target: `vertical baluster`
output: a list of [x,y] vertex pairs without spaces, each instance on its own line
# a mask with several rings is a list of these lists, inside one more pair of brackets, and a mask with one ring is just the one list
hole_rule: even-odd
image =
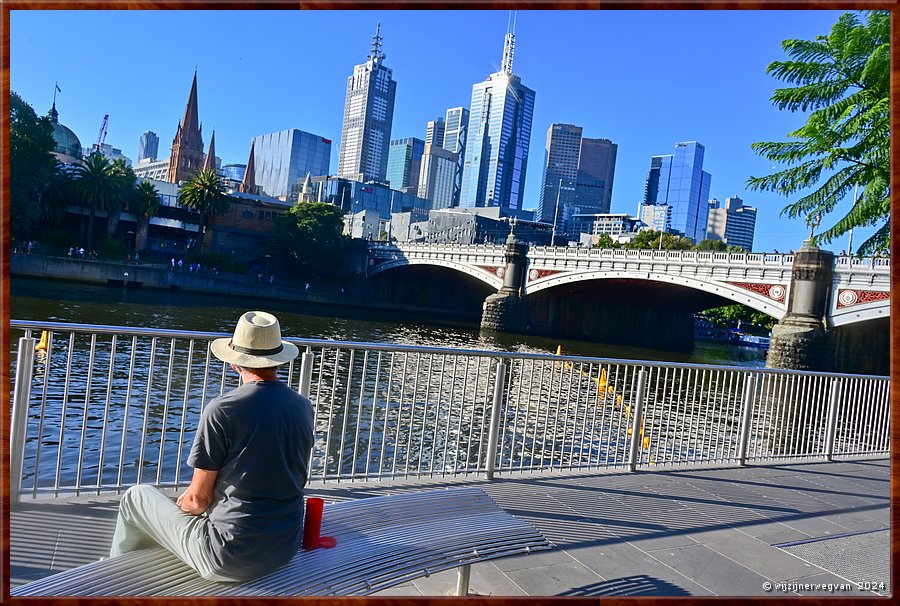
[[343,476],[343,465],[345,448],[350,412],[350,404],[352,385],[352,378],[353,374],[356,350],[350,348],[349,367],[348,365],[343,407],[343,419],[341,431],[337,471],[337,479],[340,480]]
[[135,363],[137,347],[137,337],[135,334],[132,338],[128,377],[122,426],[122,431],[116,483],[116,491],[119,492],[123,486],[124,462],[125,451],[127,446],[128,426],[129,415],[131,407],[131,403],[133,383],[135,375]]
[[[549,433],[549,420],[550,402],[555,368],[557,363],[548,361],[542,361],[541,366],[541,375],[538,387],[538,392],[539,396],[538,407],[535,414],[536,420],[535,444],[540,444],[540,460],[538,464],[538,469],[543,469],[547,442]],[[544,416],[543,431],[537,431],[541,407],[544,411]],[[548,366],[550,369],[550,381],[546,384],[544,380]],[[544,388],[545,384],[547,387],[547,398],[543,399]],[[534,455],[532,457],[532,469],[534,469],[533,461]]]
[[435,465],[440,459],[437,451],[439,442],[441,418],[441,413],[443,409],[443,386],[446,368],[446,355],[440,355],[441,364],[441,368],[438,374],[438,385],[436,395],[436,406],[433,425],[434,429],[432,437],[432,445],[431,449],[432,455],[428,471],[429,475],[433,477],[435,470]]
[[[339,347],[335,347],[335,361],[329,401],[329,414],[327,427],[324,460],[324,479],[328,478],[328,459],[330,455],[330,448],[332,437],[332,428],[334,424],[336,411],[337,389],[340,361],[342,351]],[[340,473],[339,467],[336,473]]]
[[369,435],[367,441],[368,444],[364,469],[364,477],[367,481],[370,476],[370,470],[372,463],[370,463],[372,456],[374,430],[376,423],[376,415],[378,399],[378,393],[381,370],[382,359],[383,351],[378,351],[376,360],[375,379],[373,390],[371,410],[371,418],[369,428]]
[[418,391],[421,368],[421,353],[417,351],[414,375],[413,388],[408,435],[406,454],[404,465],[404,476],[409,477],[410,460],[413,453],[413,443],[415,431],[416,417],[418,398]]
[[[318,378],[316,382],[316,394],[313,401],[314,409],[314,438],[309,460],[310,470],[310,474],[312,475],[313,464],[315,460],[315,445],[317,441],[316,436],[320,422],[320,417],[319,412],[322,399],[322,388],[325,372],[327,349],[323,347],[320,352],[319,359],[319,371]],[[328,452],[327,445],[322,455],[322,481],[325,482],[327,478],[327,462]],[[330,431],[332,413],[329,406],[328,416],[325,420],[325,437],[326,442]]]
[[[37,438],[35,454],[34,473],[34,480],[32,490],[32,497],[36,499],[38,491],[40,479],[40,470],[41,452],[44,439],[44,426],[46,417],[49,386],[49,379],[52,367],[53,343],[54,335],[53,331],[47,331],[48,333],[45,361],[45,368],[42,392],[40,402],[40,407]],[[11,490],[11,498],[13,493]]]
[[[521,440],[520,453],[518,456],[518,471],[522,472],[525,468],[525,454],[527,450],[526,442],[530,419],[531,401],[532,403],[531,390],[533,379],[534,360],[525,360],[523,359],[519,361],[518,390],[516,398],[516,410],[514,423],[521,433]],[[513,470],[514,465],[513,454],[511,453],[509,469]],[[520,411],[524,411],[524,416],[521,426],[519,423],[519,415]],[[525,388],[526,379],[528,382],[528,392],[523,395],[523,391]],[[531,371],[526,373],[526,361]]]
[[641,369],[638,374],[636,394],[634,400],[634,405],[632,425],[632,434],[630,443],[629,466],[630,471],[635,472],[638,461],[638,451],[640,439],[640,428],[644,406],[645,391],[645,387],[647,383],[647,370]]
[[463,444],[463,420],[465,415],[466,405],[466,393],[468,389],[470,363],[472,359],[466,356],[464,370],[464,378],[461,387],[457,431],[457,454],[454,458],[455,463],[454,472],[459,473],[460,468],[466,469],[468,462],[468,445],[467,443],[465,453],[466,459],[465,466],[462,466],[462,462],[463,452],[462,448]]
[[507,366],[504,359],[498,359],[496,369],[494,387],[491,410],[491,417],[485,463],[487,480],[492,480],[494,473],[497,457],[497,448],[499,433],[500,416],[504,398]]
[[425,382],[423,402],[424,403],[422,415],[422,427],[418,459],[418,463],[416,467],[416,473],[417,477],[421,477],[423,464],[426,454],[426,442],[425,437],[428,429],[428,415],[430,407],[430,399],[431,387],[433,376],[434,354],[428,354],[428,369],[425,376]]
[[[359,385],[359,392],[357,413],[355,421],[354,443],[351,461],[351,478],[356,476],[358,461],[358,448],[362,418],[362,410],[364,398],[367,376],[369,351],[365,349],[361,369],[361,375]],[[350,395],[350,380],[348,380],[348,399]],[[352,371],[349,376],[352,377]],[[347,411],[349,415],[349,408]]]
[[194,343],[194,339],[189,339],[185,375],[185,387],[183,400],[176,458],[175,463],[175,474],[174,481],[176,490],[179,487],[181,466],[186,429],[186,420],[188,413],[188,405],[190,397],[191,375],[191,371],[193,363]]
[[138,466],[137,483],[141,483],[144,465],[144,457],[147,439],[150,403],[152,392],[152,381],[153,381],[157,342],[157,337],[153,336],[151,340],[150,358],[148,372],[147,388],[144,405],[142,430],[140,438],[140,445],[139,458],[137,462]]
[[89,354],[88,368],[86,374],[84,409],[78,455],[77,469],[75,481],[75,494],[79,496],[82,483],[82,476],[84,464],[84,452],[88,422],[90,395],[95,354],[96,340],[96,332],[91,335]]
[[164,455],[165,449],[171,387],[174,370],[174,361],[176,346],[176,338],[170,339],[170,347],[169,360],[164,400],[163,413],[161,423],[160,445],[157,469],[156,486],[161,485],[164,465]]
[[204,411],[207,404],[207,389],[210,375],[211,349],[211,341],[206,341],[205,350],[206,348],[202,388],[200,402],[200,412]]
[[99,495],[101,491],[106,445],[107,430],[110,417],[110,405],[112,397],[112,390],[114,375],[116,353],[117,335],[113,334],[111,338],[111,346],[108,373],[108,380],[107,389],[102,427],[98,466],[96,495]]
[[[379,477],[384,477],[384,460],[390,413],[391,409],[391,405],[393,381],[393,377],[395,365],[395,352],[391,352],[390,356],[389,367],[388,381],[385,398],[385,408],[379,464]],[[399,427],[399,416],[396,423]],[[396,451],[396,441],[394,450]]]
[[458,372],[459,355],[453,355],[453,368],[451,374],[450,391],[445,418],[445,422],[444,435],[445,435],[443,452],[441,461],[442,465],[441,475],[446,476],[447,471],[449,446],[451,439],[451,423],[453,415],[457,384],[458,382]]
[[16,374],[13,397],[12,415],[10,429],[10,480],[9,495],[11,504],[19,504],[21,496],[22,478],[24,470],[24,454],[27,431],[28,411],[30,401],[34,362],[35,339],[29,336],[19,338],[18,344]]

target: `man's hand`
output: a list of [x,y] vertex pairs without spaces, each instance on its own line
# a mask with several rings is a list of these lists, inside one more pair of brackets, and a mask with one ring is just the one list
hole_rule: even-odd
[[183,512],[193,515],[199,515],[206,511],[212,502],[213,492],[218,471],[206,470],[195,468],[191,483],[185,491],[177,499],[176,503]]
[[176,503],[183,512],[193,515],[200,515],[208,508],[211,502],[211,498],[200,495],[189,487],[186,491],[179,496]]

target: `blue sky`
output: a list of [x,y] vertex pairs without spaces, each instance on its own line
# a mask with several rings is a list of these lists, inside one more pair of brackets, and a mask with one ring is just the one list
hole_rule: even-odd
[[[346,79],[369,52],[376,23],[380,21],[387,66],[393,69],[397,89],[392,138],[425,137],[425,124],[454,106],[469,106],[472,85],[499,68],[509,15],[508,11],[11,11],[10,86],[42,115],[51,107],[55,81],[63,91],[56,96],[60,119],[87,145],[96,141],[103,115],[109,113],[108,142],[136,160],[140,133],[150,129],[160,137],[160,155],[166,158],[197,67],[199,108],[206,145],[215,128],[217,153],[224,163],[245,163],[252,136],[294,127],[333,139],[331,171],[336,172]],[[808,232],[802,221],[778,216],[788,200],[776,194],[748,191],[746,179],[771,172],[771,164],[749,149],[754,141],[782,140],[806,121],[802,115],[779,111],[768,100],[780,82],[764,73],[768,63],[785,58],[780,45],[785,38],[810,38],[828,33],[841,11],[519,11],[516,16],[517,46],[513,71],[537,93],[525,191],[525,208],[537,207],[547,129],[554,121],[582,125],[586,137],[606,137],[619,145],[611,211],[635,214],[652,156],[673,153],[675,142],[697,140],[706,146],[704,169],[712,174],[710,195],[721,200],[736,195],[759,210],[754,248],[767,251],[797,249]],[[826,246],[835,252],[848,246],[845,238]],[[865,239],[861,229],[854,246]]]

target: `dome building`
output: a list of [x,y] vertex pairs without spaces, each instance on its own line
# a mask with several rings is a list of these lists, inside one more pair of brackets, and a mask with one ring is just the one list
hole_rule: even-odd
[[82,157],[82,147],[78,138],[75,133],[63,124],[59,123],[58,116],[54,101],[53,105],[48,113],[53,129],[53,137],[56,143],[53,153],[61,163],[71,164],[80,162]]

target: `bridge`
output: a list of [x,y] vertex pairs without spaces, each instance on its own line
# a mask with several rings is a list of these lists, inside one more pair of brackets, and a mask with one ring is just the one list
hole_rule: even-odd
[[[742,253],[672,250],[594,249],[543,246],[529,248],[527,255],[527,272],[521,295],[525,296],[566,284],[594,280],[625,279],[678,285],[715,295],[742,304],[781,320],[788,310],[794,255],[777,253]],[[371,242],[369,248],[368,277],[404,266],[427,265],[444,267],[474,277],[498,291],[502,288],[505,273],[504,246],[489,244],[473,245]],[[890,258],[863,258],[840,256],[835,259],[826,318],[829,328],[888,316],[890,299]]]

